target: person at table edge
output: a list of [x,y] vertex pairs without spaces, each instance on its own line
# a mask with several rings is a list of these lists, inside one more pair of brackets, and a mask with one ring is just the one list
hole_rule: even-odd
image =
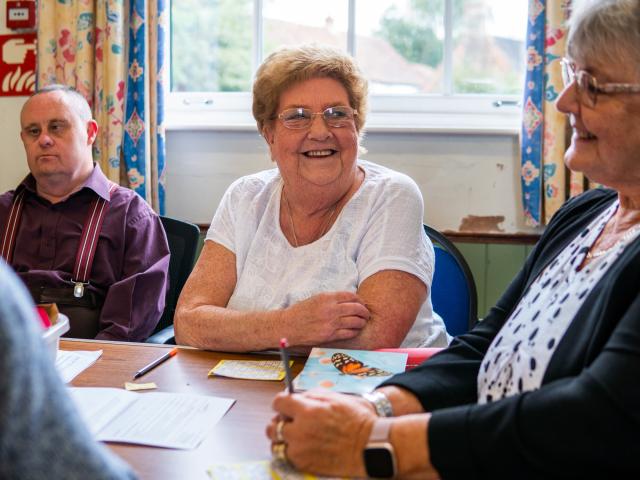
[[42,340],[43,331],[28,292],[4,261],[0,258],[0,374],[3,380],[0,387],[0,478],[6,479],[43,480],[78,480],[82,479],[105,480],[132,480],[138,478],[133,471],[103,445],[97,442],[87,428],[63,384],[51,358],[49,349]]

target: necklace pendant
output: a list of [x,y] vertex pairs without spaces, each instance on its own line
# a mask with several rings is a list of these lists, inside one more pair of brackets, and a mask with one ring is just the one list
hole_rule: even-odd
[[[338,202],[334,203],[326,218],[322,221],[310,242],[304,243],[305,245],[316,241],[322,237],[330,230],[332,221],[338,207],[339,199]],[[297,249],[299,246],[298,238],[297,236],[292,213],[292,210],[287,195],[283,186],[282,192],[282,196],[287,212],[293,240],[293,244]]]
[[614,250],[618,246],[632,237],[640,230],[640,225],[636,225],[636,226],[630,229],[626,232],[611,246],[601,250],[589,251],[586,256],[587,259],[593,259],[598,258],[607,254]]

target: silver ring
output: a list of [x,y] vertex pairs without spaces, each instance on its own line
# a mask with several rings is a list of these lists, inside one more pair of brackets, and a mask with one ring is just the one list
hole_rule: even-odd
[[272,445],[272,453],[273,457],[275,460],[288,463],[288,459],[286,453],[286,447],[287,447],[286,443],[276,443]]
[[282,419],[277,422],[276,427],[275,435],[276,439],[275,441],[278,443],[284,443],[285,441],[283,435],[283,428],[285,423],[286,422]]

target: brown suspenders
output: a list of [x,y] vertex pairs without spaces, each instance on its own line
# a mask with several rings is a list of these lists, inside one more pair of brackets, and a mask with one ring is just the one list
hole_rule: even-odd
[[13,252],[23,205],[24,190],[20,190],[14,197],[9,216],[5,229],[1,246],[0,255],[5,259],[7,263],[11,264]]
[[[74,268],[71,280],[74,284],[73,294],[77,298],[81,298],[84,294],[84,287],[89,281],[93,262],[103,221],[108,205],[106,200],[96,195],[90,206],[84,225],[79,245],[77,250]],[[24,190],[20,190],[14,197],[6,227],[3,235],[0,253],[7,263],[11,264],[24,203]],[[109,193],[110,197],[116,187],[115,183],[110,182]]]

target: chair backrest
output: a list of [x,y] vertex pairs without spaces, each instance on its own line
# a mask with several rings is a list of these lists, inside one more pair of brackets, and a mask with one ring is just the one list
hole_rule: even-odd
[[200,231],[197,225],[183,221],[161,216],[160,218],[166,233],[171,255],[169,269],[169,287],[167,291],[164,312],[154,332],[158,332],[163,329],[173,324],[173,319],[178,299],[182,289],[194,265],[199,239]]
[[457,247],[441,233],[431,227],[424,225],[425,232],[434,245],[435,255],[435,268],[431,296],[434,309],[443,319],[449,333],[454,336],[464,333],[473,327],[477,321],[477,292],[474,280],[468,264]]

